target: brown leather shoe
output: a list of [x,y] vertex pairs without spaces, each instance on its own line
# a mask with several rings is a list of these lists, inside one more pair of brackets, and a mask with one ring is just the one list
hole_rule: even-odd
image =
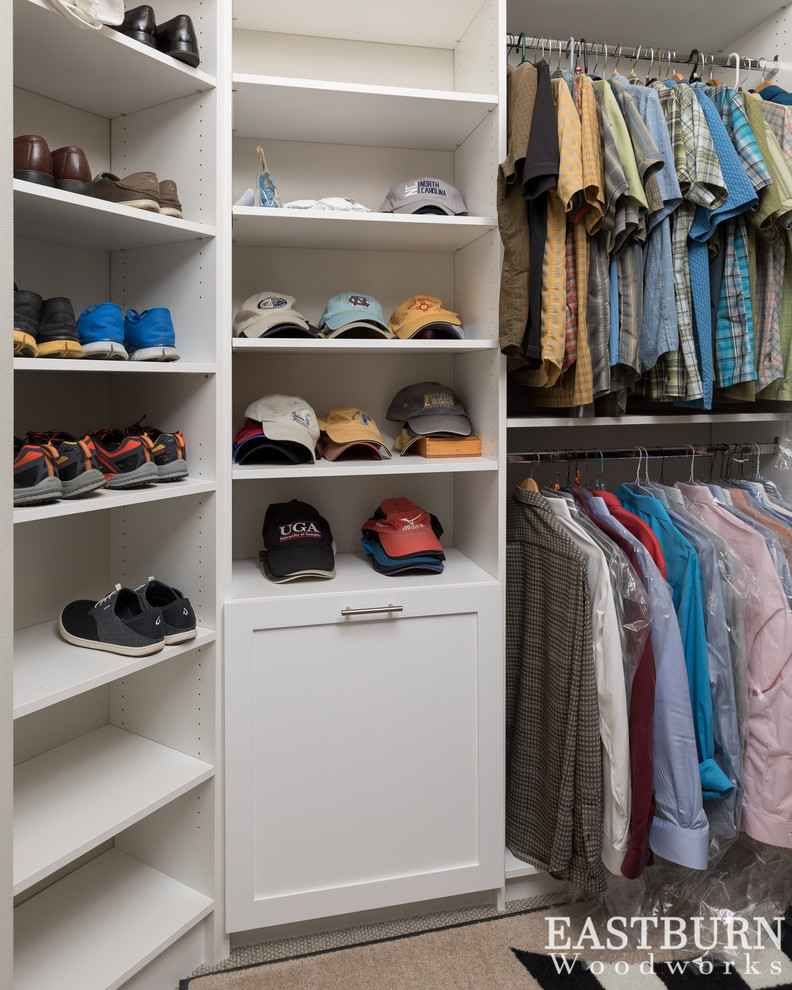
[[37,135],[29,134],[16,137],[14,141],[14,160],[13,177],[50,186],[54,186],[53,163],[51,153],[45,140]]
[[159,183],[160,203],[160,212],[165,215],[181,219],[183,220],[182,205],[179,200],[176,184],[173,180],[164,180]]
[[56,187],[72,192],[92,196],[94,195],[91,173],[85,154],[81,148],[74,146],[67,146],[52,151],[53,173]]
[[155,212],[159,212],[160,204],[159,182],[155,172],[136,172],[122,179],[110,172],[103,172],[94,179],[93,184],[96,198],[118,204]]

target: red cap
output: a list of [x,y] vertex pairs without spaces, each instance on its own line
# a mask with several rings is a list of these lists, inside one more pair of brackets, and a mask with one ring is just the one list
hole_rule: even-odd
[[376,531],[379,535],[380,541],[385,551],[389,556],[398,557],[421,552],[442,552],[442,547],[432,528],[430,515],[407,498],[384,499],[379,508],[384,514],[384,518],[373,518],[364,523],[363,529]]

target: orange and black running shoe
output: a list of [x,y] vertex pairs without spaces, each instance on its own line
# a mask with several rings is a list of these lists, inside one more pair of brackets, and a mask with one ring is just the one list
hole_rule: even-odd
[[166,433],[150,426],[144,426],[141,419],[136,423],[126,428],[126,435],[137,437],[149,443],[151,456],[158,469],[158,481],[163,482],[178,481],[188,476],[185,442],[183,435],[180,431],[173,433]]
[[32,505],[55,500],[61,496],[62,488],[55,464],[57,456],[55,449],[47,445],[27,443],[18,437],[14,437],[14,460],[13,464],[14,482],[14,506]]
[[61,498],[68,499],[87,494],[105,485],[105,478],[102,472],[95,467],[95,455],[92,441],[88,438],[81,440],[70,434],[62,431],[29,431],[27,435],[30,442],[34,444],[47,444],[56,450],[56,470],[62,486]]
[[97,430],[82,439],[92,441],[97,467],[102,471],[108,489],[121,489],[142,487],[158,480],[158,469],[151,458],[149,446],[139,438],[129,437],[119,430]]

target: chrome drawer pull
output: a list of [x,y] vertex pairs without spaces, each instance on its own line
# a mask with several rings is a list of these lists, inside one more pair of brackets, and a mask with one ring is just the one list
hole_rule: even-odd
[[341,615],[352,615],[375,614],[398,612],[403,611],[403,606],[390,604],[389,605],[369,608],[355,608],[347,607],[341,610]]

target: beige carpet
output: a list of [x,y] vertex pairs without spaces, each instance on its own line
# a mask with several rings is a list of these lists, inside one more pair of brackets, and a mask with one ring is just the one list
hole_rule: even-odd
[[[542,953],[548,940],[548,917],[571,916],[574,920],[571,933],[578,931],[589,914],[596,914],[595,905],[584,904],[540,908],[485,920],[464,922],[441,930],[393,937],[365,944],[311,953],[292,958],[195,976],[182,981],[180,990],[486,990],[539,990],[540,986],[519,959],[519,952]],[[628,949],[618,954],[618,958],[629,963],[632,971],[623,987],[642,986],[637,964],[647,959],[647,953]],[[582,954],[585,959],[614,963],[613,952],[589,952]],[[656,962],[679,957],[679,953],[655,952]],[[560,978],[565,986],[574,987],[577,981],[575,974]]]

